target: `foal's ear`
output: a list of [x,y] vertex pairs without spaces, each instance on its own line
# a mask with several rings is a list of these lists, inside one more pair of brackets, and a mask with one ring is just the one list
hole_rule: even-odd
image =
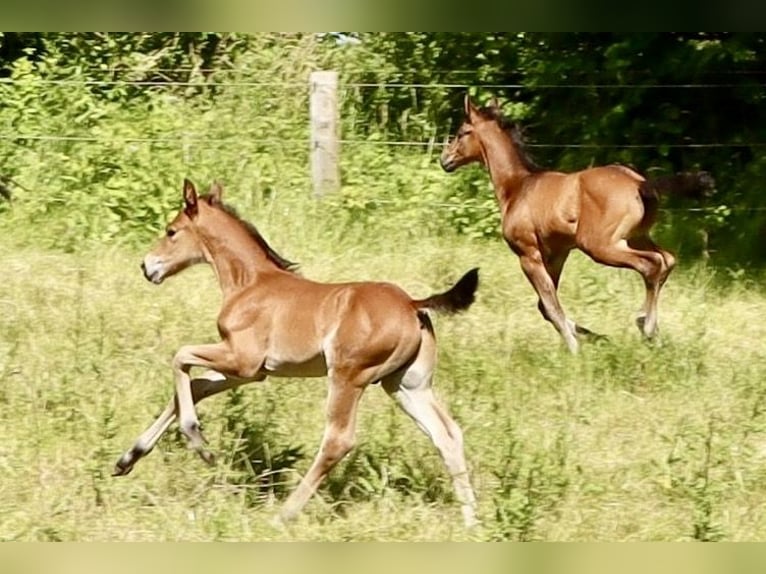
[[191,217],[197,214],[197,193],[194,184],[188,179],[184,179],[184,184],[183,193],[185,205],[184,211]]
[[489,107],[494,109],[499,110],[500,106],[499,102],[497,98],[498,97],[493,96],[488,103]]
[[208,193],[208,201],[210,205],[220,205],[222,202],[223,187],[220,183],[216,181],[211,186]]
[[470,123],[475,117],[479,114],[477,109],[472,102],[468,93],[466,93],[464,97],[464,108],[466,117]]

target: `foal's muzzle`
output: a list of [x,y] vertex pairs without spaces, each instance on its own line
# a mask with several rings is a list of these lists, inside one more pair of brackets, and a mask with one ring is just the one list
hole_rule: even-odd
[[140,264],[141,269],[145,278],[155,284],[161,284],[163,277],[161,262],[154,258],[147,256]]
[[444,157],[440,157],[440,165],[444,171],[448,173],[453,172],[456,168],[455,162],[450,159],[445,159]]

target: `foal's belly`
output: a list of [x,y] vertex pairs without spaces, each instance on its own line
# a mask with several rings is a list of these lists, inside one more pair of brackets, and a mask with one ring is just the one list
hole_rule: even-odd
[[304,361],[292,361],[271,357],[267,357],[261,371],[268,376],[285,377],[319,377],[327,375],[327,365],[324,355],[320,353]]

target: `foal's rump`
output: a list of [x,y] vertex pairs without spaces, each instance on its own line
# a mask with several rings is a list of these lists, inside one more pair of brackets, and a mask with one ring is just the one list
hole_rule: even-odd
[[416,318],[425,309],[452,314],[468,309],[475,299],[475,293],[478,287],[478,268],[473,268],[462,276],[450,289],[434,294],[422,299],[413,299],[396,284],[381,282],[366,282],[343,284],[338,284],[337,302],[334,306],[344,314],[356,315],[366,328],[379,328],[387,319],[402,313]]
[[711,175],[705,171],[679,173],[648,178],[644,177],[629,167],[618,164],[611,165],[594,167],[577,172],[583,202],[593,206],[600,219],[608,216],[609,211],[630,218],[631,212],[636,219],[636,226],[645,232],[651,227],[656,218],[661,195],[671,194],[681,197],[700,199],[710,196],[716,185]]
[[433,328],[426,313],[428,309],[439,312],[454,313],[465,310],[473,303],[478,285],[478,269],[473,269],[467,273],[451,288],[423,299],[412,299],[402,288],[390,283],[363,282],[338,285],[333,297],[333,302],[328,308],[332,308],[337,321],[328,332],[329,338],[325,340],[325,353],[329,355],[328,366],[355,362],[357,358],[364,357],[364,362],[381,366],[380,377],[399,369],[414,358],[420,345],[424,330],[433,333]]

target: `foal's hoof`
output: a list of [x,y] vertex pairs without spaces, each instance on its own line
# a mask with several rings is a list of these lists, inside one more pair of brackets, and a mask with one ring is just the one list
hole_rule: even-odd
[[133,467],[133,463],[125,463],[121,460],[116,463],[113,471],[111,476],[115,477],[120,476],[124,476],[128,474],[132,471]]
[[211,452],[205,449],[199,448],[197,452],[204,462],[211,466],[215,465],[216,459],[215,455]]
[[275,529],[283,532],[287,530],[288,522],[290,521],[285,520],[280,513],[276,513],[278,514],[273,515],[269,521],[270,526]]
[[659,331],[660,330],[656,329],[652,332],[648,334],[642,331],[643,337],[644,335],[644,340],[648,343],[655,343],[659,340],[657,336]]
[[591,341],[605,341],[610,338],[606,335],[598,333],[586,328],[576,324],[575,330],[577,335],[581,336]]
[[654,327],[647,333],[646,322],[646,316],[640,316],[636,318],[636,324],[639,330],[646,340],[650,342],[654,340],[659,330],[655,322]]

